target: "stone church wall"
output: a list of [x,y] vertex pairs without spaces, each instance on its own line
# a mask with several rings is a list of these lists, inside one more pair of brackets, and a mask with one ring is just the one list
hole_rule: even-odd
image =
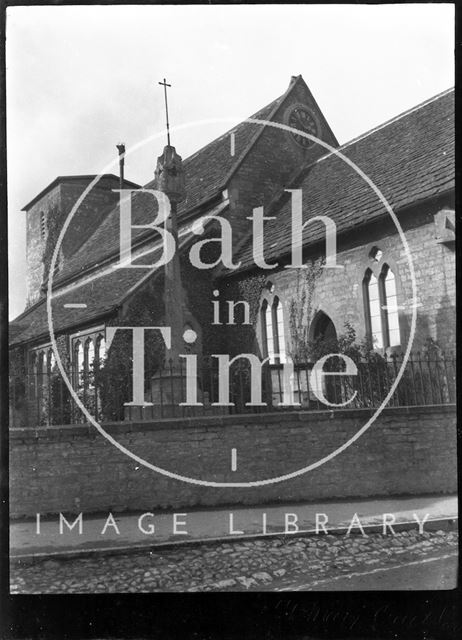
[[[46,193],[27,210],[27,302],[28,306],[39,299],[41,292],[41,287],[45,284],[51,259],[60,230],[69,213],[91,180],[83,177],[79,179],[64,180]],[[62,259],[70,257],[97,228],[108,213],[117,204],[119,195],[111,190],[119,188],[118,178],[104,178],[88,193],[72,220],[63,240],[61,249]]]
[[[298,175],[303,166],[307,166],[317,158],[326,153],[326,149],[317,143],[307,149],[303,148],[296,142],[288,131],[269,125],[261,131],[261,125],[254,125],[255,134],[262,133],[248,154],[243,160],[228,186],[234,239],[236,243],[248,237],[251,232],[251,222],[245,218],[251,215],[254,207],[263,206],[267,207],[275,197],[281,194],[294,177]],[[335,147],[337,143],[324,118],[305,84],[299,82],[281,104],[272,119],[273,122],[287,125],[287,114],[293,106],[302,104],[310,107],[318,121],[318,137]],[[235,153],[239,154],[242,150],[237,148]]]
[[[60,186],[58,185],[46,194],[28,210],[26,216],[27,276],[26,274],[27,294],[27,306],[29,306],[38,300],[45,270],[44,267],[43,256],[46,248],[48,228],[48,219],[49,212],[55,209],[58,205],[60,201]],[[45,234],[42,230],[42,213],[45,218]]]
[[[10,508],[12,517],[34,517],[38,511],[42,514],[173,509],[191,509],[195,507],[241,505],[398,495],[440,494],[454,492],[457,486],[456,439],[456,418],[454,406],[386,408],[366,433],[337,457],[306,474],[284,482],[249,488],[214,488],[190,484],[155,473],[121,452],[90,427],[82,426],[13,429],[10,433]],[[117,441],[153,464],[182,475],[221,482],[246,482],[274,477],[300,469],[330,453],[352,436],[370,417],[371,411],[365,410],[326,412],[294,412],[166,420],[156,423],[111,423],[105,427]],[[238,446],[238,469],[233,473],[230,468],[230,448]]]
[[[309,326],[316,312],[321,310],[332,319],[338,336],[345,331],[345,320],[352,325],[359,341],[365,337],[365,314],[363,290],[363,280],[367,268],[375,264],[369,255],[374,246],[383,252],[382,262],[388,263],[395,274],[400,314],[401,345],[404,350],[409,338],[412,309],[412,292],[410,272],[404,248],[396,229],[391,221],[385,221],[338,239],[337,263],[345,266],[344,270],[319,269],[320,261],[325,254],[325,246],[320,246],[306,256],[313,278],[312,294],[305,303],[310,306],[310,317],[304,320]],[[413,351],[421,351],[429,337],[433,339],[443,350],[455,350],[455,247],[437,242],[434,214],[447,204],[441,202],[421,207],[401,214],[400,220],[412,255],[416,279],[417,295],[417,323]],[[220,284],[220,295],[222,299],[246,300],[250,304],[253,327],[235,326],[226,327],[232,354],[260,348],[258,310],[265,283],[270,282],[274,285],[274,292],[283,301],[286,338],[290,354],[291,323],[289,309],[291,300],[300,301],[303,289],[307,287],[303,272],[295,269],[279,268],[265,273],[249,272],[233,278],[223,279]]]

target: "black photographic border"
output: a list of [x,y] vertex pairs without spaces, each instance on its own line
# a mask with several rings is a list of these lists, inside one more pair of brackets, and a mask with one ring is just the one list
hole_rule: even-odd
[[[462,627],[458,611],[462,609],[460,587],[451,591],[406,591],[255,593],[199,593],[52,595],[9,595],[8,518],[8,394],[7,380],[8,364],[8,299],[6,155],[5,50],[3,45],[1,71],[2,91],[0,141],[0,240],[1,252],[0,285],[1,295],[0,314],[1,322],[0,345],[1,394],[0,413],[0,520],[1,524],[0,583],[1,590],[0,613],[0,638],[48,639],[119,638],[174,640],[251,640],[259,638],[266,640],[308,640],[357,638],[361,640],[453,640],[462,635]],[[6,10],[8,6],[110,4],[132,4],[128,2],[90,2],[58,0],[49,2],[3,0],[0,37],[4,46]],[[459,59],[461,36],[459,25],[460,7],[456,3],[456,64]],[[460,181],[460,125],[456,125],[456,176]],[[456,240],[457,283],[460,282],[462,253]],[[460,192],[456,190],[456,219],[461,225]],[[460,452],[461,423],[461,409],[458,405],[458,444]],[[456,107],[460,106],[460,89],[456,82]],[[133,4],[164,4],[139,0]],[[195,2],[189,4],[222,4],[215,2]],[[460,382],[460,358],[458,358],[457,375]],[[462,492],[459,471],[459,497]],[[456,65],[456,79],[460,68]]]

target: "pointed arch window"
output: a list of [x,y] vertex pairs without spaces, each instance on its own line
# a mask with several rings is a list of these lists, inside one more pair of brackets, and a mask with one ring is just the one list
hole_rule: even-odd
[[37,393],[38,383],[38,352],[33,350],[30,354],[30,367],[29,372],[31,379],[31,384],[30,386],[32,397],[35,397]]
[[85,342],[84,357],[84,369],[88,372],[91,368],[93,364],[95,355],[95,348],[93,340],[90,336]]
[[401,343],[399,323],[398,305],[396,289],[396,281],[393,271],[386,265],[382,276],[384,285],[384,295],[386,303],[385,315],[386,317],[388,346],[397,346]]
[[278,297],[276,297],[273,303],[275,327],[276,328],[275,335],[275,339],[276,351],[279,355],[279,362],[283,365],[286,361],[286,353],[285,338],[284,323],[283,308],[282,303]]
[[264,357],[269,357],[269,364],[284,364],[287,358],[286,351],[283,305],[278,296],[275,296],[271,299],[265,298],[262,303],[260,316],[261,320],[262,345]]
[[102,335],[98,335],[95,342],[95,366],[100,367],[105,355],[106,348],[105,347],[105,339]]
[[51,400],[50,391],[53,377],[56,375],[57,371],[56,359],[52,348],[50,344],[45,344],[33,348],[29,354],[29,367],[28,371],[29,383],[29,398],[34,406],[35,416],[40,424],[51,424],[50,405]]
[[383,348],[384,344],[383,339],[383,331],[380,293],[378,280],[371,270],[367,270],[364,282],[364,290],[366,302],[366,322],[367,332],[370,337],[375,348]]
[[273,325],[272,310],[270,305],[267,300],[264,300],[262,306],[261,315],[263,342],[263,353],[264,357],[269,357],[270,364],[274,364],[274,344]]
[[54,353],[51,347],[48,351],[47,354],[47,370],[48,374],[49,374],[53,373],[56,365],[56,361]]
[[82,331],[70,337],[72,348],[72,367],[74,374],[74,378],[76,382],[80,381],[80,384],[88,385],[91,381],[93,372],[96,367],[100,368],[103,364],[106,350],[105,345],[105,330],[104,326],[100,326]]
[[74,344],[74,351],[73,353],[75,366],[74,370],[75,384],[77,387],[83,382],[84,366],[85,359],[84,356],[84,348],[82,342],[78,339]]
[[37,358],[37,396],[39,403],[39,412],[41,412],[41,404],[43,397],[43,390],[45,386],[46,362],[46,354],[44,350],[39,350]]
[[374,348],[382,349],[389,347],[399,346],[401,342],[396,284],[395,275],[388,264],[384,264],[377,278],[370,268],[366,272],[363,284],[363,288],[365,304],[366,330],[372,341]]

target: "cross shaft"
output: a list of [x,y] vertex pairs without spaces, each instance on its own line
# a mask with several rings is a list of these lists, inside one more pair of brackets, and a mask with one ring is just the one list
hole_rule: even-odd
[[164,88],[165,109],[166,111],[166,118],[167,134],[168,146],[170,146],[170,142],[169,121],[168,110],[167,91],[167,87],[171,87],[172,85],[167,83],[165,78],[164,77],[163,82],[158,82],[158,84],[163,86]]

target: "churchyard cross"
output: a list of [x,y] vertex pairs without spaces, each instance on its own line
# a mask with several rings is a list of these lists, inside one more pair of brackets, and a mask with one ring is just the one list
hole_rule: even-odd
[[170,146],[170,138],[169,127],[168,110],[167,91],[167,87],[171,87],[172,85],[167,83],[165,77],[163,81],[164,82],[158,82],[158,84],[163,86],[164,88],[165,109],[166,111],[166,118],[167,134],[168,146]]

